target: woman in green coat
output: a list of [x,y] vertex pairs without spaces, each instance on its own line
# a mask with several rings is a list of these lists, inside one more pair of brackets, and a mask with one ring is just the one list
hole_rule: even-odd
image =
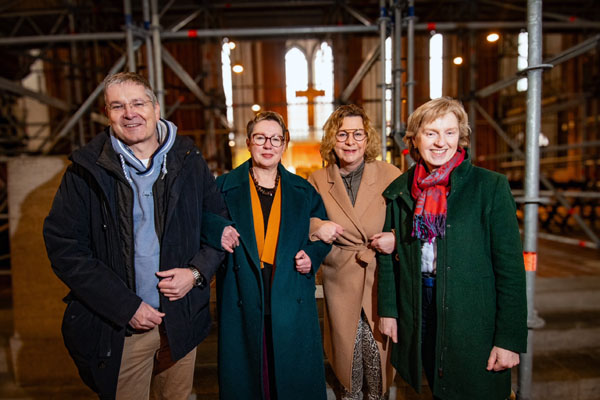
[[503,175],[473,166],[468,158],[469,130],[467,116],[460,102],[449,98],[437,98],[419,107],[409,118],[405,140],[417,164],[392,183],[383,193],[387,201],[386,229],[395,232],[396,250],[392,255],[379,256],[378,309],[381,331],[393,339],[392,363],[402,377],[418,391],[421,386],[421,372],[423,368],[435,398],[447,400],[458,399],[502,400],[510,396],[510,368],[519,363],[519,353],[526,351],[527,325],[524,264],[514,202],[507,180]]
[[322,345],[315,296],[315,273],[332,246],[319,241],[309,242],[309,224],[312,217],[326,219],[327,215],[321,197],[307,181],[287,171],[279,162],[289,140],[289,134],[280,114],[268,111],[259,114],[247,124],[247,143],[252,158],[229,173],[216,180],[236,229],[224,228],[217,222],[212,223],[211,239],[220,238],[222,247],[230,252],[224,265],[217,273],[217,291],[219,342],[218,350],[220,399],[246,399],[285,400],[326,399],[326,394]]

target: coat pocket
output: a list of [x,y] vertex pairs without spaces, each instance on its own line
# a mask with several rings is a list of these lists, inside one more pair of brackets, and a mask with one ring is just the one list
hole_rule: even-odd
[[105,353],[104,356],[110,356],[110,335],[107,335],[108,326],[100,320],[101,319],[79,301],[71,298],[68,302],[62,322],[62,331],[64,343],[78,370],[83,382],[96,392],[100,391],[94,374],[95,366],[98,356],[99,349]]
[[76,299],[69,300],[63,317],[62,326],[62,332],[65,345],[70,354],[74,359],[87,360],[91,359],[95,354],[98,347],[102,329],[100,319],[89,309]]

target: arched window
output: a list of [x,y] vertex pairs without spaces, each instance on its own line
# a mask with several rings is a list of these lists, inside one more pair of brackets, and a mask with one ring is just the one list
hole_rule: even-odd
[[430,45],[429,74],[430,96],[431,100],[442,96],[443,78],[443,35],[438,33],[433,35],[430,39],[429,45]]
[[333,69],[333,55],[331,47],[325,42],[322,42],[315,52],[313,63],[313,81],[315,85],[315,90],[324,90],[324,95],[315,97],[315,140],[321,140],[323,132],[322,128],[328,118],[333,111],[333,94],[334,90]]
[[287,104],[288,124],[291,140],[306,140],[309,134],[308,125],[308,98],[296,96],[296,91],[303,91],[308,89],[308,63],[305,54],[297,47],[292,47],[286,54],[285,58],[286,80],[286,92]]
[[[225,97],[226,107],[226,114],[229,125],[233,127],[233,92],[232,85],[231,62],[230,57],[231,45],[228,41],[223,43],[221,55],[223,88]],[[229,144],[231,147],[235,144],[234,139],[234,132],[229,132]]]
[[299,141],[320,141],[322,134],[322,127],[333,110],[333,93],[334,89],[333,72],[333,56],[331,47],[325,42],[318,42],[314,40],[304,40],[292,46],[286,54],[286,89],[288,121],[291,139]]
[[[385,43],[385,81],[386,85],[392,85],[392,37],[387,37]],[[391,128],[392,114],[392,89],[386,89],[385,94],[386,125],[386,136]]]
[[[518,70],[522,70],[528,67],[528,32],[521,32],[518,36]],[[528,90],[528,82],[527,77],[523,77],[517,81],[517,91],[522,92]]]

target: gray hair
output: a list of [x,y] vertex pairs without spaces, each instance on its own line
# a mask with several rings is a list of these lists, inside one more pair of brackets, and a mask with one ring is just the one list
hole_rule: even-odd
[[110,86],[118,84],[129,83],[135,84],[143,86],[146,94],[155,107],[158,102],[157,98],[150,84],[146,78],[136,73],[130,72],[121,72],[115,74],[109,75],[104,79],[103,83],[104,89],[104,99],[107,104],[106,91]]

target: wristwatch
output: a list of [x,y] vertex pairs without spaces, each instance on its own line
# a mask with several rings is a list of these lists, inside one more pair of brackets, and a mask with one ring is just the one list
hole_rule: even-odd
[[206,280],[202,274],[200,273],[196,267],[190,266],[189,268],[191,271],[194,277],[194,287],[198,287],[202,290],[206,285]]

